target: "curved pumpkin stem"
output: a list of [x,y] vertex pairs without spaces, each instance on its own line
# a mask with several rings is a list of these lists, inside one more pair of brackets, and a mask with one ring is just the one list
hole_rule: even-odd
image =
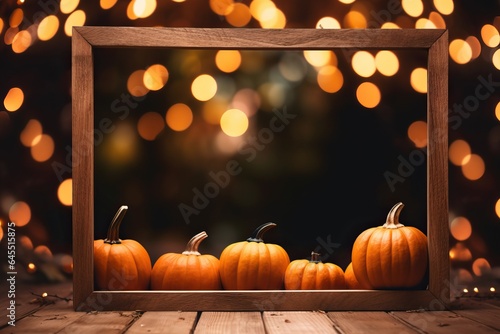
[[262,236],[263,236],[265,232],[266,232],[270,229],[276,226],[276,224],[271,222],[268,222],[258,227],[253,233],[251,237],[247,239],[247,241],[252,242],[263,242]]
[[116,213],[110,225],[108,230],[107,237],[104,241],[105,243],[112,244],[120,244],[121,242],[120,238],[119,237],[119,228],[122,221],[128,209],[128,206],[121,206]]
[[319,258],[320,254],[313,251],[311,253],[311,258],[310,262],[314,263],[318,263],[322,262]]
[[400,202],[393,206],[393,207],[390,211],[387,217],[386,222],[383,226],[384,228],[395,229],[402,227],[404,227],[404,225],[399,222],[399,216],[404,206],[405,205],[401,202]]
[[204,239],[208,237],[207,232],[203,231],[192,237],[187,244],[186,249],[182,254],[187,255],[202,255],[198,252],[198,248],[200,244]]

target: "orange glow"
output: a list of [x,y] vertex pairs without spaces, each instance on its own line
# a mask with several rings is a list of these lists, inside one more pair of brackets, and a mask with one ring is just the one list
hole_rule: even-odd
[[380,103],[381,99],[381,94],[379,88],[375,84],[368,82],[364,82],[359,85],[356,91],[356,96],[360,104],[367,108],[374,108]]
[[29,264],[28,262],[27,268],[27,272],[31,274],[32,273],[36,272],[36,268],[35,264],[30,262]]
[[472,267],[473,273],[477,276],[481,276],[490,272],[491,271],[491,267],[489,262],[484,258],[478,258],[473,262]]
[[156,112],[147,112],[141,116],[137,124],[137,129],[139,134],[142,138],[146,140],[151,141],[155,140],[159,134],[163,131],[165,124],[163,118],[163,116]]
[[410,16],[414,17],[418,17],[423,14],[424,6],[421,0],[402,0],[401,4],[405,12]]
[[449,147],[449,156],[450,162],[456,166],[461,166],[469,161],[471,154],[471,149],[469,145],[466,141],[462,140],[455,140]]
[[267,29],[281,29],[285,28],[287,20],[286,21],[286,17],[284,14],[280,9],[276,8],[273,12],[273,15],[267,16],[265,14],[263,19],[259,21],[262,28]]
[[344,4],[351,4],[355,2],[355,0],[340,0],[338,1]]
[[15,223],[17,227],[19,227],[27,225],[31,219],[31,210],[29,206],[26,202],[21,201],[17,201],[19,202],[16,202],[10,207],[9,212],[9,219]]
[[149,89],[145,87],[144,82],[144,76],[145,70],[137,70],[133,72],[132,72],[128,78],[127,83],[127,88],[129,92],[132,96],[139,97],[146,95],[149,91]]
[[472,36],[467,37],[465,41],[470,46],[472,53],[472,59],[476,59],[481,53],[481,44],[477,37],[470,35]]
[[238,109],[229,109],[223,114],[220,120],[220,126],[223,132],[227,135],[231,137],[238,137],[242,135],[246,132],[248,128],[249,122],[247,115],[242,111]]
[[215,79],[210,75],[206,74],[203,74],[194,79],[191,86],[191,91],[193,95],[197,100],[202,101],[207,101],[214,97],[217,92],[217,83]]
[[159,90],[159,89],[163,88],[167,81],[169,76],[169,72],[163,65],[159,64],[154,64],[156,65],[152,65],[146,69],[143,75],[143,81],[144,87],[150,90],[155,91]]
[[332,17],[327,17],[329,16],[321,18],[317,23],[316,26],[317,29],[340,29],[341,27],[339,21]]
[[9,90],[4,100],[4,106],[6,110],[10,112],[14,112],[18,110],[22,105],[24,101],[24,95],[23,91],[19,88],[18,87],[14,87]]
[[384,22],[381,27],[381,29],[401,29],[396,23],[390,22]]
[[352,11],[348,12],[344,18],[344,26],[347,28],[362,29],[367,28],[367,21],[364,15],[361,13],[357,11],[351,10]]
[[425,18],[422,18],[418,19],[415,25],[415,28],[420,29],[436,29],[436,27],[434,23],[430,20]]
[[11,45],[15,37],[19,31],[19,29],[18,27],[12,28],[14,27],[9,27],[6,31],[4,37],[4,43],[7,45]]
[[357,51],[352,58],[352,67],[355,72],[360,76],[366,78],[371,76],[375,73],[376,69],[375,59],[373,55],[366,51]]
[[242,27],[247,25],[250,21],[252,17],[249,7],[243,3],[238,2],[230,6],[230,11],[226,14],[226,18],[229,24],[235,27]]
[[213,125],[217,125],[220,123],[220,119],[222,115],[228,108],[228,102],[223,99],[216,97],[204,103],[202,109],[202,116],[206,122]]
[[255,114],[260,106],[261,102],[260,97],[258,93],[252,89],[248,88],[244,88],[235,93],[233,99],[231,103],[231,107],[238,109],[244,112],[247,116],[251,116]]
[[253,0],[250,5],[250,10],[251,14],[256,20],[261,21],[265,21],[270,19],[275,16],[276,16],[276,10],[277,10],[276,6],[273,1],[267,0]]
[[86,15],[84,11],[82,10],[76,10],[70,14],[66,20],[64,28],[65,34],[68,36],[72,36],[72,30],[73,26],[83,26],[85,23],[86,19]]
[[442,16],[438,13],[433,11],[429,15],[429,20],[433,23],[436,28],[440,29],[444,29],[446,28],[446,24]]
[[462,165],[462,172],[464,176],[465,177],[470,180],[474,181],[479,179],[484,175],[485,171],[485,165],[483,160],[479,155],[475,154],[471,154],[468,162]]
[[62,182],[61,183],[58,188],[57,193],[58,198],[61,203],[62,204],[66,206],[71,206],[72,204],[72,179],[70,178],[71,179],[67,179]]
[[376,68],[382,75],[387,76],[393,76],[398,72],[399,68],[399,61],[396,55],[391,51],[386,50],[382,50],[377,53],[375,57],[375,62]]
[[500,121],[500,102],[498,102],[495,108],[495,115],[498,121]]
[[156,9],[157,5],[157,1],[155,0],[132,0],[132,8],[134,15],[138,18],[146,18],[153,14]]
[[241,53],[237,50],[221,50],[216,53],[215,60],[216,65],[218,69],[226,73],[231,73],[237,70],[241,64]]
[[500,219],[500,198],[499,198],[496,203],[495,206],[495,210],[496,214]]
[[450,56],[456,63],[460,64],[464,64],[469,62],[472,58],[472,49],[468,43],[464,40],[460,39],[455,39],[450,43],[449,48],[449,52]]
[[2,33],[4,26],[4,22],[2,18],[0,18],[0,35]]
[[324,91],[328,93],[334,93],[338,91],[343,87],[344,79],[342,73],[336,66],[329,65],[322,67],[319,71],[317,75],[317,81],[320,88]]
[[20,140],[22,144],[26,147],[31,147],[34,143],[36,137],[37,141],[41,138],[42,132],[42,126],[40,122],[38,120],[34,119],[30,119],[23,130],[22,131],[20,135]]
[[454,8],[454,5],[453,0],[433,0],[434,7],[442,14],[445,15],[449,15],[453,12]]
[[9,23],[10,27],[15,28],[19,26],[23,20],[24,16],[23,10],[20,8],[16,8],[11,14],[9,19]]
[[500,49],[499,49],[495,51],[492,57],[492,62],[496,69],[500,70]]
[[76,9],[79,3],[79,0],[61,0],[60,5],[60,9],[62,13],[67,14],[71,13],[72,12]]
[[500,43],[500,36],[499,32],[496,27],[490,24],[485,24],[481,29],[481,36],[484,43],[488,46],[492,48],[493,48],[497,47]]
[[17,33],[14,37],[13,41],[12,42],[12,50],[16,53],[21,53],[27,50],[29,46],[30,46],[32,42],[32,38],[30,33],[26,30],[22,30]]
[[18,240],[20,246],[27,250],[32,250],[33,248],[33,244],[30,238],[26,236],[22,235],[24,236],[20,236]]
[[138,18],[134,12],[134,7],[135,1],[130,1],[127,7],[127,12],[126,10],[127,17],[131,20],[136,20]]
[[210,7],[214,13],[215,13],[221,16],[225,16],[225,15],[229,14],[232,9],[232,5],[234,4],[234,0],[210,0],[209,3]]
[[47,41],[54,37],[59,27],[59,19],[54,15],[50,15],[42,19],[42,20],[38,26],[37,32],[38,38],[38,39],[43,41]]
[[424,68],[417,68],[412,71],[410,78],[410,81],[412,88],[416,91],[420,93],[427,93],[427,70]]
[[193,119],[193,114],[190,108],[186,105],[182,103],[172,105],[167,111],[166,116],[166,123],[172,130],[177,131],[183,131],[187,129],[192,123]]
[[[337,60],[336,56],[332,51],[328,50],[304,50],[303,52],[305,60],[311,65],[317,67],[326,66],[324,65],[330,64],[336,66],[337,64]],[[333,63],[332,59],[334,59]]]
[[2,227],[1,229],[1,220],[0,223],[0,242],[3,238],[4,234]]
[[455,246],[450,249],[449,253],[450,259],[457,261],[468,261],[472,259],[472,255],[469,249],[461,242],[457,242]]
[[47,261],[52,259],[53,258],[53,254],[52,253],[48,247],[44,245],[40,245],[34,248],[34,254],[38,256],[40,259],[47,260]]
[[417,148],[422,148],[426,146],[427,146],[427,123],[424,121],[414,121],[409,127],[407,133],[408,131],[408,136],[410,140],[414,143]]
[[470,222],[467,218],[463,217],[456,217],[451,221],[450,226],[450,230],[451,234],[456,240],[461,241],[467,240],[471,235],[472,233],[472,227]]
[[119,0],[100,0],[100,7],[105,10],[111,9],[117,2]]
[[42,134],[37,142],[31,146],[31,154],[33,159],[38,162],[43,162],[48,160],[53,155],[54,151],[54,142],[51,136],[47,134]]

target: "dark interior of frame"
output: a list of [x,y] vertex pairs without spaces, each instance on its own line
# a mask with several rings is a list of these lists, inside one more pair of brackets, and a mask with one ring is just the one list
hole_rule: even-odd
[[[224,247],[234,242],[245,240],[257,226],[270,220],[278,226],[265,234],[265,241],[282,245],[292,259],[308,258],[313,250],[319,252],[323,261],[336,263],[344,269],[349,264],[352,244],[359,233],[370,227],[382,225],[391,207],[401,200],[405,205],[400,218],[402,223],[417,227],[426,233],[426,148],[418,148],[408,137],[408,127],[415,121],[426,121],[426,94],[418,93],[410,86],[410,73],[417,67],[426,67],[427,55],[425,51],[396,50],[400,67],[396,75],[387,77],[377,72],[367,79],[354,73],[350,59],[355,50],[334,50],[343,79],[343,85],[337,93],[328,93],[320,89],[316,80],[317,70],[306,61],[302,51],[240,51],[242,58],[241,66],[231,74],[220,71],[214,61],[217,50],[110,48],[94,48],[95,195],[94,235],[96,239],[104,238],[109,224],[119,206],[128,205],[129,209],[120,230],[121,239],[135,239],[145,246],[153,262],[165,252],[182,252],[188,240],[203,229],[210,236],[200,245],[200,252],[219,256]],[[220,125],[207,122],[203,115],[206,110],[226,104],[228,110],[238,91],[253,113],[249,118],[249,128],[238,140],[221,133]],[[154,64],[163,64],[170,74],[164,87],[140,97],[131,96],[127,88],[127,80],[132,72],[145,69]],[[173,131],[165,122],[166,111],[177,102],[190,106],[194,119],[185,131]],[[191,83],[199,74],[208,74],[217,80],[217,95],[207,102],[197,101],[191,93]],[[383,95],[376,108],[364,108],[356,99],[356,88],[364,81],[375,83]],[[150,111],[162,116],[162,129],[153,140],[146,140],[139,135],[138,124],[142,116]],[[238,174],[225,179],[228,161],[236,161]],[[214,178],[214,174],[220,177],[218,187]],[[374,56],[380,50],[370,50]]]

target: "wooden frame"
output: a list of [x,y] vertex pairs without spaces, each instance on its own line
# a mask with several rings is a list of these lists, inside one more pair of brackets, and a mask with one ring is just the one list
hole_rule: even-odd
[[[397,310],[420,309],[440,310],[447,307],[450,293],[449,278],[448,183],[447,140],[448,118],[448,34],[447,30],[380,30],[376,29],[354,30],[287,29],[281,30],[245,29],[155,28],[111,27],[74,27],[72,38],[72,78],[73,148],[79,159],[73,166],[73,206],[74,306],[77,311],[100,310],[178,310],[191,311],[320,310]],[[427,112],[428,132],[427,185],[427,221],[429,260],[429,284],[427,290],[403,291],[371,290],[299,291],[159,291],[94,291],[93,280],[94,198],[94,144],[93,140],[94,108],[93,47],[172,48],[251,49],[297,50],[308,49],[354,48],[359,49],[423,49],[428,51],[428,77]]]

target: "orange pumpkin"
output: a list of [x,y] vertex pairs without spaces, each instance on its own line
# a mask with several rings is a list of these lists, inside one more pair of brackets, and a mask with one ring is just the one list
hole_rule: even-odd
[[186,249],[182,254],[174,253],[167,253],[158,258],[153,267],[151,277],[151,286],[153,290],[217,290],[221,289],[221,285],[219,271],[219,260],[212,255],[207,254],[201,255],[198,250],[201,241],[208,237],[207,233],[204,231],[191,238],[187,245]]
[[415,287],[423,280],[427,270],[428,261],[427,238],[420,230],[414,227],[405,226],[399,222],[399,215],[404,205],[398,202],[390,211],[387,217],[386,223],[382,226],[371,228],[361,233],[354,242],[352,253],[352,265],[355,276],[362,285],[368,285],[376,289],[390,289]]
[[359,282],[354,274],[352,267],[352,262],[351,261],[344,272],[345,281],[347,290],[348,289],[357,289],[355,290],[364,289],[370,289],[372,288],[367,285],[363,285]]
[[151,261],[148,253],[144,247],[136,241],[131,239],[123,240],[119,239],[119,227],[128,209],[128,206],[121,206],[115,215],[108,229],[107,238],[94,241],[94,274],[97,287],[102,290],[148,290],[151,271]]
[[345,288],[344,272],[340,267],[332,263],[322,263],[318,258],[319,254],[315,252],[311,252],[311,260],[302,259],[292,261],[286,269],[284,281],[285,289],[290,290],[318,290],[341,289]]
[[283,289],[285,271],[290,262],[288,254],[281,246],[274,244],[268,244],[263,242],[262,237],[265,232],[277,224],[271,223],[266,223],[257,228],[254,232],[252,236],[245,241],[234,243],[226,247],[221,254],[220,259],[220,271],[223,288],[229,290],[252,290]]

